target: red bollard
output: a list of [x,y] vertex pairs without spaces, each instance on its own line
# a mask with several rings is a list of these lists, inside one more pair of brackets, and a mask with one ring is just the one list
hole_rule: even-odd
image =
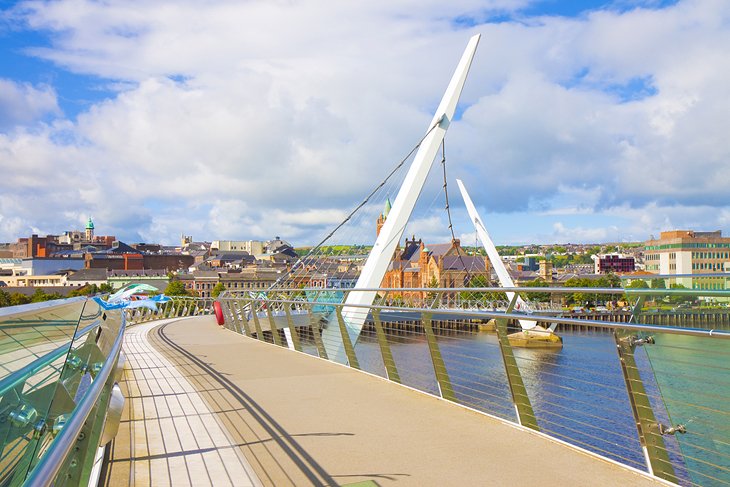
[[217,322],[218,325],[223,326],[225,323],[225,321],[220,302],[216,301],[213,304],[213,306]]

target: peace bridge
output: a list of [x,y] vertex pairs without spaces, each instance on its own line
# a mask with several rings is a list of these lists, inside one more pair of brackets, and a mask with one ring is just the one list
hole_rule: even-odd
[[[368,310],[363,334],[353,343],[342,320],[345,295],[337,302],[323,290],[282,290],[264,295],[225,295],[217,301],[177,297],[154,310],[114,308],[99,300],[81,298],[1,309],[3,374],[0,380],[3,448],[0,477],[3,485],[440,485],[452,484],[641,485],[664,483],[687,485],[724,485],[730,483],[728,355],[728,322],[715,309],[693,308],[694,316],[712,316],[717,329],[656,325],[655,305],[670,297],[727,299],[724,291],[626,289],[635,306],[628,323],[534,313],[528,317],[546,325],[555,324],[564,341],[559,348],[514,348],[508,334],[527,313],[478,305],[479,297],[496,289],[432,290],[430,306],[388,305],[390,291],[383,289]],[[446,308],[446,294],[469,291],[471,307]],[[346,365],[328,360],[327,349],[344,348]],[[617,294],[617,289],[589,289],[590,293]],[[408,330],[398,324],[403,315],[413,324]],[[218,326],[213,309],[220,308],[223,326]],[[519,289],[524,296],[547,288]]]
[[[497,288],[449,288],[383,289],[383,279],[440,147],[442,155],[444,197],[453,241],[443,140],[451,121],[480,37],[471,38],[424,137],[354,211],[265,293],[224,293],[217,301],[189,298],[145,297],[138,286],[104,297],[80,298],[0,309],[0,485],[457,485],[730,485],[730,389],[727,309],[714,306],[730,301],[730,291],[700,288],[693,279],[722,280],[725,289],[730,274],[653,276],[666,289],[618,289],[515,288],[462,181],[457,181],[466,209],[501,286]],[[301,289],[293,284],[324,242],[340,231],[338,241],[360,241],[343,234],[349,221],[357,230],[358,211],[396,188],[398,193],[353,289]],[[536,307],[533,294],[581,293],[629,300],[632,312],[578,317]],[[391,177],[415,154],[399,189]],[[669,289],[681,279],[695,289]],[[503,293],[504,303],[489,302],[494,293]],[[668,311],[674,301],[691,307]]]

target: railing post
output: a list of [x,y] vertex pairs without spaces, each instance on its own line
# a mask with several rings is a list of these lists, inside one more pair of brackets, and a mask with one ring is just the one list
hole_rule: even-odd
[[450,401],[457,402],[450,380],[449,374],[446,368],[434,333],[432,327],[431,319],[432,317],[431,313],[422,313],[422,320],[428,344],[434,370],[441,397]]
[[677,482],[676,474],[667,453],[666,447],[648,397],[645,391],[641,377],[634,358],[634,347],[631,339],[633,335],[626,330],[617,329],[614,333],[620,363],[639,438],[650,473],[656,476],[675,483]]
[[[246,303],[245,299],[241,299],[235,302],[237,303],[242,325],[245,332],[246,336],[252,337],[252,334],[249,321],[246,315],[245,309]],[[253,304],[251,301],[249,306],[252,311],[253,309]]]
[[380,309],[373,309],[372,312],[374,322],[382,359],[385,367],[387,379],[397,383],[401,382],[394,359],[392,355],[386,335],[380,319]]
[[220,300],[219,302],[222,313],[224,317],[224,324],[225,328],[235,331],[235,321],[234,314],[230,306],[230,303],[226,300]]
[[256,300],[252,298],[251,305],[251,311],[254,324],[256,331],[257,339],[262,341],[266,341],[265,340],[262,329],[260,323],[256,308]]
[[[506,318],[499,318],[495,320],[496,324],[496,330],[506,373],[508,383],[515,408],[518,421],[520,425],[539,431],[539,426],[517,364],[513,352],[508,336]],[[508,314],[512,311],[516,303],[518,296],[516,292],[512,298],[506,311]]]
[[276,345],[284,347],[280,334],[279,336],[279,331],[274,319],[270,300],[267,303],[267,313],[273,340]]
[[308,309],[308,313],[313,336],[315,342],[319,357],[327,360],[328,358],[326,350],[323,343],[322,338],[320,331],[320,326],[319,321],[313,311],[313,306],[309,304]]
[[[677,477],[668,455],[665,443],[645,389],[634,355],[635,346],[633,333],[625,329],[615,329],[614,336],[621,368],[637,430],[638,435],[648,469],[651,474],[677,484]],[[629,322],[634,323],[638,321],[646,296],[640,296],[632,310],[632,314]]]
[[243,334],[242,329],[242,320],[241,313],[237,306],[237,302],[232,298],[227,298],[226,301],[230,312],[233,318],[233,329],[236,333]]
[[351,341],[345,322],[342,315],[342,306],[338,306],[335,311],[336,313],[342,338],[343,344],[350,367],[357,369],[360,369],[359,365],[352,342]]
[[291,311],[289,305],[285,304],[284,309],[286,316],[289,330],[292,342],[292,345],[296,351],[302,351],[300,339],[291,315]]

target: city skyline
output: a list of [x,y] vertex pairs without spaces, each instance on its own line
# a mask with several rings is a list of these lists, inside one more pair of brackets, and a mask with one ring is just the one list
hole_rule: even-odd
[[[450,189],[457,177],[464,180],[496,244],[642,241],[669,229],[717,230],[730,234],[730,208],[725,185],[730,179],[730,146],[725,135],[730,103],[730,65],[727,52],[730,5],[715,0],[582,2],[580,8],[553,1],[506,0],[462,2],[409,2],[348,5],[207,2],[204,8],[195,2],[14,2],[2,9],[0,92],[0,241],[79,228],[92,216],[102,232],[125,241],[174,243],[182,232],[198,239],[266,239],[278,235],[300,245],[316,243],[333,228],[421,137],[468,37],[477,32],[483,36],[457,114],[446,138]],[[443,210],[427,207],[414,215],[406,231],[429,241],[449,240]],[[465,245],[473,245],[474,233],[456,191],[450,193],[455,231]],[[440,181],[435,167],[421,200],[436,200]]]

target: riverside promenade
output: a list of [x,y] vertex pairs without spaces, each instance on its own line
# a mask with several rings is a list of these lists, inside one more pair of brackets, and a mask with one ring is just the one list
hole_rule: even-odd
[[127,365],[121,385],[127,399],[118,435],[108,450],[108,463],[102,474],[101,485],[276,485],[415,485],[466,485],[617,486],[667,485],[662,482],[535,433],[448,402],[331,362],[257,341],[218,327],[211,316],[146,323],[128,328],[125,341]]

